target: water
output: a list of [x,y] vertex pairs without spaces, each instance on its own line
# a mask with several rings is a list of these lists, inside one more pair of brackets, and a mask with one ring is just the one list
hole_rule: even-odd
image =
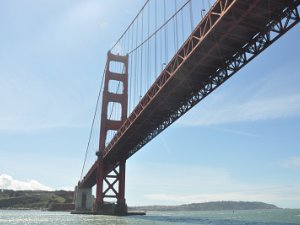
[[194,224],[205,225],[287,225],[296,224],[300,225],[300,209],[298,210],[262,210],[240,211],[235,211],[234,213],[231,211],[197,212],[148,212],[146,216],[115,217],[111,216],[73,215],[63,212],[30,211],[20,211],[16,210],[6,211],[0,211],[0,225],[105,225],[119,225],[124,224],[133,225],[137,224],[148,225],[169,225],[173,224],[188,225]]

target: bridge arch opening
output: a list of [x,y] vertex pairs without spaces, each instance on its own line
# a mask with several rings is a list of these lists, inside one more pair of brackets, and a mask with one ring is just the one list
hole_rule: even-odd
[[124,83],[120,81],[114,80],[109,80],[108,87],[108,92],[110,93],[119,94],[123,94],[124,92]]
[[121,121],[122,117],[122,105],[120,103],[116,102],[110,102],[108,103],[107,112],[107,119],[115,121]]
[[110,61],[109,64],[109,71],[113,73],[121,74],[125,74],[126,72],[126,68],[125,63],[118,61]]

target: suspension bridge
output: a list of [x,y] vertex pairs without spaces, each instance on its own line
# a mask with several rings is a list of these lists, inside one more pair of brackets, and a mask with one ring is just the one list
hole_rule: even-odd
[[[127,206],[125,198],[125,174],[126,160],[134,154],[228,79],[297,24],[300,20],[299,13],[300,0],[227,0],[207,1],[179,0],[169,1],[147,0],[131,23],[107,54],[107,61],[104,72],[86,153],[89,151],[94,127],[101,129],[97,138],[98,145],[96,153],[96,159],[90,167],[86,167],[86,156],[79,182],[76,188],[75,207],[74,213],[86,213],[120,215],[127,215]],[[96,184],[96,199],[92,198],[92,188]],[[101,119],[100,124],[95,124],[97,116]],[[113,199],[117,203],[110,203]]]

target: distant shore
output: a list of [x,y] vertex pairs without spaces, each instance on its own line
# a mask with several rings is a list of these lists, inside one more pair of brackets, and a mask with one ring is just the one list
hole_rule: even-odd
[[65,205],[73,203],[74,191],[66,191],[62,190],[56,191],[22,191],[4,190],[0,190],[0,209],[11,210],[46,210],[54,204],[60,204]]
[[133,210],[154,211],[212,211],[233,210],[248,210],[269,209],[282,209],[275,205],[262,202],[256,202],[236,201],[217,201],[213,202],[197,203],[186,204],[174,206],[160,206],[162,205],[147,206],[129,207],[129,210]]
[[[62,211],[70,211],[74,208],[74,204],[72,204],[74,195],[73,191],[24,191],[2,190],[0,192],[0,210],[39,210]],[[274,205],[261,202],[230,201],[217,201],[215,202],[195,203],[179,205],[168,206],[162,205],[142,206],[132,207],[128,207],[129,211],[199,211],[244,210],[269,209],[281,209]]]

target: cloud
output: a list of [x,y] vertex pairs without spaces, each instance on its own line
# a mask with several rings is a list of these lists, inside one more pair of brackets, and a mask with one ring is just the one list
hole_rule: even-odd
[[[122,1],[119,0],[107,1],[87,0],[89,1],[74,1],[66,7],[62,9],[58,15],[51,17],[51,21],[37,37],[33,44],[34,46],[37,42],[41,41],[37,46],[37,52],[41,47],[45,52],[50,51],[58,51],[62,54],[75,50],[78,52],[78,47],[82,47],[84,49],[88,46],[87,43],[92,42],[106,42],[106,37],[111,37],[109,36],[115,32],[111,32],[111,28],[113,27],[117,30],[115,27],[120,25],[120,20],[126,16],[129,24],[131,17],[135,16],[135,11],[131,12],[129,17],[119,8],[127,9],[129,5],[133,5],[124,0]],[[55,5],[60,8],[61,3],[58,1]],[[137,4],[138,1],[134,0],[132,3]],[[118,32],[121,35],[122,30]],[[109,49],[105,49],[106,52]]]
[[257,200],[263,201],[260,199],[265,199],[264,201],[270,202],[274,199],[274,195],[256,194],[248,195],[236,192],[228,192],[230,193],[213,194],[191,195],[182,195],[160,194],[154,194],[146,195],[146,198],[150,200],[161,201],[173,202],[179,204],[193,203],[197,202],[202,203],[200,202],[221,201],[259,201]]
[[74,191],[74,187],[63,187],[59,188],[59,190],[72,191]]
[[236,184],[239,188],[232,187],[230,191],[221,190],[212,192],[206,191],[200,194],[187,194],[175,193],[161,192],[148,194],[144,195],[145,199],[149,201],[155,202],[155,204],[177,204],[196,203],[215,201],[262,201],[268,203],[275,204],[280,207],[299,207],[300,196],[299,185],[282,186],[278,185],[268,186],[239,185],[237,182]]
[[74,127],[82,127],[83,125],[80,119],[82,114],[87,112],[85,107],[80,108],[78,105],[86,106],[84,102],[84,96],[80,96],[80,94],[68,87],[62,88],[57,87],[52,83],[47,83],[47,78],[30,73],[22,73],[17,70],[10,73],[2,73],[0,80],[3,86],[0,91],[0,101],[2,105],[0,112],[0,131],[10,132],[19,131],[30,131],[40,129]]
[[[127,195],[131,205],[140,205],[145,203],[149,205],[158,204],[170,205],[183,204],[195,202],[222,201],[261,201],[278,205],[280,207],[290,207],[299,208],[300,196],[300,182],[294,181],[289,184],[282,184],[268,180],[259,182],[255,181],[250,182],[238,177],[231,172],[224,168],[197,166],[199,165],[189,165],[181,166],[165,163],[167,164],[153,164],[142,167],[133,166],[132,164],[128,165],[127,190]],[[145,168],[152,168],[150,170]]]
[[[101,79],[97,74],[102,72],[104,66],[98,67],[104,60],[98,61],[99,51],[106,53],[111,45],[107,46],[107,42],[111,44],[112,36],[116,39],[115,33],[121,34],[118,28],[113,32],[102,32],[109,26],[108,21],[121,27],[120,22],[124,16],[124,12],[118,9],[128,7],[132,11],[132,6],[126,0],[102,1],[93,0],[83,1],[60,1],[54,0],[43,4],[35,1],[22,4],[17,7],[11,3],[4,8],[9,11],[8,15],[0,15],[5,17],[2,21],[10,21],[10,14],[14,15],[14,26],[11,28],[11,23],[7,24],[7,41],[6,48],[0,52],[0,84],[1,82],[0,97],[1,106],[0,113],[0,132],[30,132],[43,129],[72,128],[90,127],[90,121],[94,108],[98,89],[100,84],[96,83]],[[12,35],[12,28],[18,31],[17,35]],[[27,32],[18,32],[22,26]],[[15,13],[16,8],[21,9],[20,13]],[[133,16],[132,12],[126,19]],[[132,0],[135,4],[139,2]],[[23,37],[20,39],[15,37]]]
[[13,179],[11,176],[5,174],[1,174],[0,177],[0,189],[19,190],[41,190],[50,191],[54,189],[42,184],[35,180],[22,181]]
[[[184,117],[177,122],[178,125],[185,126],[206,126],[242,122],[250,122],[288,118],[293,117],[300,116],[300,91],[296,84],[300,82],[299,74],[295,73],[293,68],[297,68],[297,61],[293,62],[290,62],[277,68],[274,67],[270,73],[262,77],[253,77],[250,83],[248,75],[246,78],[238,80],[231,80],[209,96],[197,108],[197,106]],[[287,74],[289,75],[287,80]]]
[[[193,187],[200,187],[203,191],[207,187],[214,187],[214,189],[218,189],[220,187],[225,188],[232,185],[233,181],[231,174],[226,170],[222,168],[209,167],[205,166],[191,165],[186,165],[184,166],[171,164],[167,163],[163,164],[158,163],[154,164],[153,163],[143,167],[132,165],[128,168],[128,183],[132,186],[142,186],[150,192],[153,188],[158,189],[162,191],[168,192],[171,190],[175,190],[180,191],[184,190],[189,191],[193,191],[197,190]],[[139,170],[139,173],[134,172]],[[146,168],[152,168],[150,170]],[[159,176],[155,175],[159,174]]]
[[294,188],[279,188],[271,189],[257,188],[256,190],[248,191],[227,192],[217,193],[210,193],[191,195],[173,194],[165,193],[161,193],[151,194],[145,195],[145,198],[152,201],[161,202],[167,202],[170,204],[182,204],[199,202],[222,201],[261,201],[269,203],[277,204],[281,204],[285,201],[295,201],[299,202],[300,200],[299,194],[299,190]]
[[300,156],[296,156],[298,157],[290,157],[290,158],[286,160],[282,163],[283,167],[288,168],[296,169],[300,169]]
[[300,94],[296,95],[287,96],[268,99],[255,100],[243,103],[238,103],[230,105],[224,105],[216,109],[212,109],[198,110],[191,115],[188,119],[179,122],[179,124],[189,126],[201,126],[222,124],[238,122],[252,122],[257,121],[284,118],[300,115]]
[[91,36],[91,33],[97,32],[97,28],[100,29],[108,27],[108,21],[103,17],[106,17],[109,10],[109,4],[101,1],[87,1],[85,2],[80,2],[73,5],[67,10],[64,13],[54,24],[53,30],[57,30],[61,31],[58,37],[62,38],[68,42],[74,42],[74,34],[76,38],[79,36],[81,40],[83,36]]

